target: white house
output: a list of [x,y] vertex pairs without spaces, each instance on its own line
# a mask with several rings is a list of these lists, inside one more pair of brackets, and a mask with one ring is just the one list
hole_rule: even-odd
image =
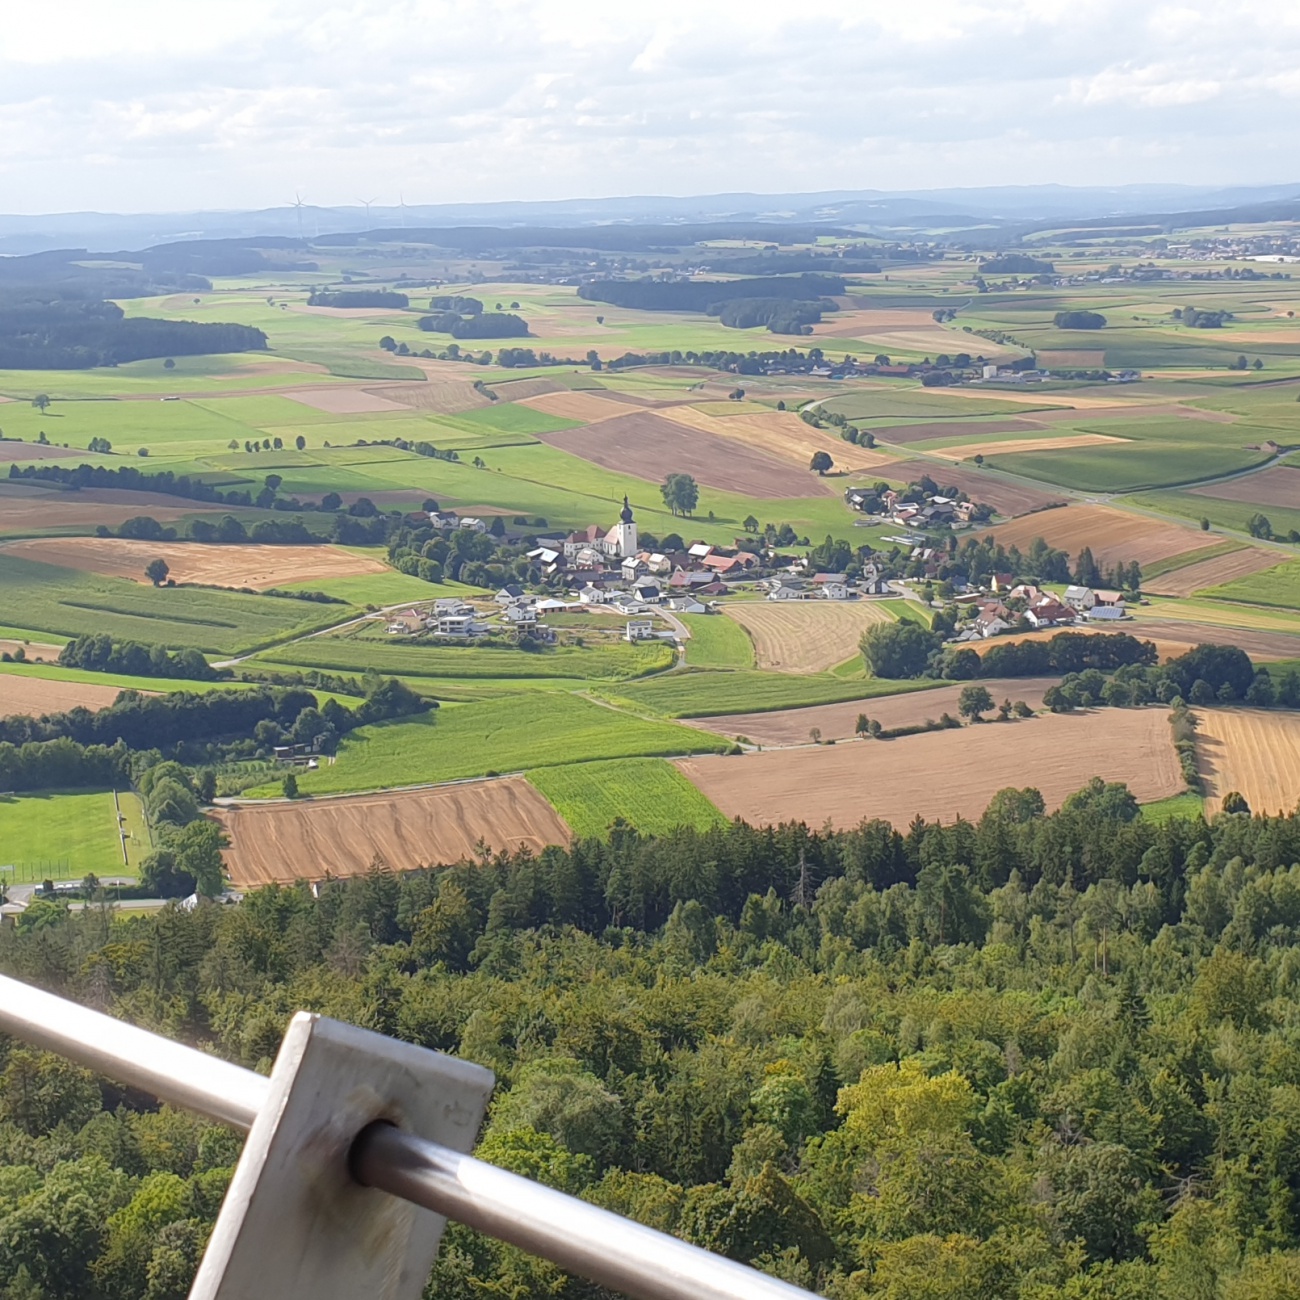
[[656,639],[653,619],[641,619],[633,618],[628,621],[625,631],[625,639],[629,642],[638,642]]
[[658,603],[662,598],[662,591],[658,584],[653,582],[639,582],[632,587],[632,594],[638,600],[650,604]]
[[807,599],[810,594],[806,583],[786,578],[775,581],[766,598],[771,601],[786,600],[800,600]]
[[578,595],[580,603],[588,605],[608,603],[609,594],[605,589],[589,583],[580,589]]
[[471,612],[470,614],[450,614],[439,617],[436,623],[436,633],[441,636],[468,638],[483,634],[487,629],[478,623]]
[[820,593],[823,599],[837,601],[849,600],[852,593],[846,581],[828,581],[820,584]]
[[675,612],[694,614],[707,613],[707,606],[693,597],[688,595],[674,597],[668,601],[668,607]]
[[525,595],[524,589],[516,584],[507,584],[495,594],[494,601],[500,605],[509,605],[520,601]]
[[503,618],[513,626],[535,626],[537,622],[537,612],[533,606],[524,604],[515,604],[507,607],[503,612]]
[[482,519],[470,517],[462,517],[459,521],[458,525],[460,529],[472,531],[478,533],[485,533],[488,529],[488,524]]
[[1097,601],[1096,595],[1090,587],[1072,584],[1066,587],[1063,598],[1065,604],[1079,612],[1084,613],[1093,608]]

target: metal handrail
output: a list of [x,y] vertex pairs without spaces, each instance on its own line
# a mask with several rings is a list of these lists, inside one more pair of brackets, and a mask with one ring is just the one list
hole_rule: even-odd
[[[381,1122],[367,1127],[353,1141],[349,1165],[357,1181],[458,1221],[637,1300],[814,1300],[809,1292],[585,1202]],[[263,1076],[12,979],[0,975],[0,1029],[177,1106],[247,1134],[271,1091],[270,1081]]]

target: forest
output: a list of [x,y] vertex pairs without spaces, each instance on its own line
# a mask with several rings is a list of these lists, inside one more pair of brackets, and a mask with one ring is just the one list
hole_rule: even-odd
[[682,280],[678,281],[638,280],[593,280],[579,286],[578,297],[622,307],[653,311],[707,312],[714,304],[748,298],[786,299],[804,302],[845,293],[845,282],[841,276],[807,273],[783,278],[779,276],[727,281]]
[[[354,880],[254,892],[240,905],[122,917],[103,905],[73,916],[57,901],[37,901],[0,942],[5,971],[265,1070],[291,1012],[304,1007],[486,1064],[500,1081],[478,1151],[489,1160],[841,1300],[1187,1300],[1261,1300],[1295,1295],[1300,1283],[1300,1047],[1292,1009],[1300,981],[1300,817],[1147,820],[1125,787],[1094,782],[1049,815],[1035,790],[1004,790],[977,824],[864,824],[844,833],[741,825],[648,839],[617,823],[605,839],[398,876],[380,868]],[[124,1091],[64,1061],[7,1041],[0,1049],[0,1294],[7,1300],[182,1300],[239,1150],[233,1135]],[[447,1232],[428,1295],[444,1300],[505,1296],[595,1300],[606,1293],[455,1225]]]

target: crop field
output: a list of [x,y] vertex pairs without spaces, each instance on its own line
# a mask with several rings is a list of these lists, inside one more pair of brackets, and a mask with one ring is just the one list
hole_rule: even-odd
[[897,462],[879,474],[896,482],[916,481],[927,474],[942,487],[955,487],[964,491],[975,501],[987,503],[999,514],[1010,517],[1038,512],[1062,502],[1062,494],[1014,480],[989,470],[989,462],[981,467],[948,464],[920,459],[910,459]]
[[686,645],[686,660],[693,668],[726,668],[751,669],[755,667],[754,646],[745,630],[735,621],[715,614],[677,615],[692,633]]
[[925,691],[939,684],[926,678],[903,683],[863,677],[844,678],[828,675],[797,675],[757,671],[712,671],[689,668],[639,682],[628,683],[605,689],[602,693],[635,707],[673,718],[696,718],[714,715],[768,711],[850,700],[858,701],[906,690]]
[[[1276,594],[1287,584],[1271,584],[1267,575],[1279,567],[1280,552],[1260,547],[1246,546],[1178,568],[1154,578],[1144,580],[1144,587],[1154,593],[1184,598],[1201,592],[1227,599],[1251,600],[1262,604],[1278,603],[1274,600],[1260,600],[1258,596],[1236,595],[1243,580],[1258,580],[1261,589]],[[1300,608],[1300,591],[1290,593],[1294,598],[1284,603]]]
[[[1020,418],[977,419],[978,412],[972,412],[970,419],[951,421],[917,421],[894,425],[871,425],[872,431],[879,441],[906,447],[915,444],[942,446],[955,439],[975,439],[987,436],[991,442],[996,442],[999,435],[1013,434],[1024,435],[1041,432],[1046,426],[1038,421]],[[837,403],[826,403],[827,409],[834,409]]]
[[523,399],[523,405],[536,411],[577,423],[589,424],[628,414],[628,405],[604,392],[575,392],[563,391]]
[[635,645],[614,641],[598,646],[564,645],[530,652],[507,645],[404,645],[352,636],[321,636],[260,655],[264,661],[359,674],[371,669],[383,673],[408,677],[567,679],[615,680],[634,678],[671,667],[675,655],[671,646],[662,642]]
[[[1227,580],[1202,592],[1203,597],[1300,611],[1300,560],[1282,560],[1278,552],[1266,552],[1274,563],[1269,567]],[[1300,619],[1296,619],[1297,631],[1300,631]]]
[[[342,741],[336,761],[298,777],[303,794],[358,792],[456,780],[587,760],[632,757],[657,757],[723,750],[727,742],[675,723],[644,720],[563,692],[537,691],[453,707],[411,720],[383,723],[357,729]],[[278,787],[268,786],[248,793],[254,798],[278,794]]]
[[629,759],[603,762],[581,763],[539,769],[528,774],[528,778],[552,804],[577,837],[602,837],[619,817],[644,834],[665,835],[682,826],[703,829],[726,823],[726,817],[669,762],[662,759]]
[[993,536],[1005,547],[1015,546],[1025,553],[1036,538],[1041,537],[1051,546],[1076,557],[1085,546],[1090,548],[1097,562],[1104,566],[1136,560],[1142,565],[1201,548],[1205,545],[1205,535],[1190,527],[1105,506],[1079,503],[1034,514],[993,528]]
[[156,557],[167,562],[174,582],[233,587],[276,588],[297,584],[309,587],[323,579],[387,574],[393,571],[379,558],[331,545],[213,545],[106,538],[77,537],[30,540],[7,544],[0,552],[44,564],[145,583],[144,567]]
[[831,397],[823,403],[826,411],[841,414],[851,421],[901,419],[935,419],[948,416],[966,417],[1019,416],[1032,409],[1054,409],[1058,406],[1073,406],[1072,395],[1059,402],[1039,394],[1004,395],[984,390],[964,390],[960,392],[943,392],[915,387],[881,383],[879,387]]
[[[113,792],[55,791],[0,795],[0,866],[14,867],[0,875],[0,883],[39,883],[42,879],[80,880],[90,873],[101,876],[133,874],[151,848],[138,796],[119,792],[115,806]],[[118,824],[118,805],[123,820]]]
[[[958,717],[958,699],[964,684],[935,685],[933,689],[881,696],[869,701],[855,701],[776,711],[697,718],[689,724],[732,739],[742,738],[764,748],[809,745],[813,728],[819,731],[821,741],[847,741],[855,739],[857,718],[864,714],[889,729],[923,724],[926,720],[937,720],[946,712]],[[980,680],[999,704],[1005,699],[1025,702],[1036,711],[1042,707],[1043,693],[1060,679],[1056,677]]]
[[0,536],[16,537],[60,533],[90,533],[100,524],[115,527],[147,511],[161,523],[171,523],[194,516],[212,517],[218,509],[200,503],[132,491],[84,489],[80,491],[62,491],[54,488],[36,487],[6,481],[0,483]]
[[68,637],[101,632],[117,638],[215,653],[236,653],[337,622],[350,612],[345,606],[325,606],[292,599],[199,589],[159,589],[39,563],[0,552],[0,607],[20,614],[35,632],[55,632]]
[[[1229,487],[1247,484],[1256,476],[1250,475],[1231,483],[1189,491],[1169,491],[1145,493],[1133,497],[1134,504],[1184,517],[1193,521],[1207,517],[1214,526],[1233,529],[1243,533],[1247,532],[1250,518],[1261,511],[1261,507],[1252,501],[1229,500],[1212,494]],[[1264,511],[1275,532],[1284,535],[1291,529],[1300,530],[1300,502],[1293,508],[1270,504]]]
[[855,601],[831,601],[735,602],[724,605],[723,614],[741,625],[752,640],[758,668],[788,673],[813,674],[826,671],[857,653],[860,637],[868,627],[897,618],[891,602],[859,599]]
[[1300,802],[1300,713],[1237,708],[1195,709],[1198,728],[1196,741],[1198,768],[1205,786],[1205,809],[1208,817],[1219,813],[1224,795],[1234,790],[1243,795],[1253,813],[1276,815],[1293,813]]
[[94,711],[111,706],[122,688],[114,685],[64,680],[0,671],[0,717],[19,715],[34,717],[63,712],[80,707]]
[[1194,494],[1220,500],[1246,503],[1255,508],[1282,507],[1292,509],[1300,508],[1300,469],[1284,463],[1232,481],[1192,490]]
[[977,455],[992,455],[1005,456],[1040,451],[1058,451],[1119,443],[1125,440],[1108,435],[1093,433],[1072,434],[1063,432],[1057,435],[1008,439],[991,439],[987,441],[968,442],[955,445],[929,446],[925,448],[934,455],[957,461],[965,460]]
[[429,789],[325,799],[234,805],[214,814],[232,841],[224,856],[227,869],[236,888],[252,888],[271,883],[365,874],[376,861],[395,871],[475,860],[482,844],[493,852],[568,843],[570,831],[549,803],[522,777],[497,780],[469,782]]
[[1101,710],[1087,714],[1051,714],[1005,723],[990,723],[896,739],[745,753],[740,756],[683,759],[677,765],[724,814],[764,826],[791,821],[852,827],[864,819],[883,818],[903,829],[916,815],[932,820],[977,819],[1000,788],[1032,786],[1040,790],[1050,810],[1095,776],[1127,783],[1141,803],[1174,796],[1185,787],[1163,708],[1128,710]]

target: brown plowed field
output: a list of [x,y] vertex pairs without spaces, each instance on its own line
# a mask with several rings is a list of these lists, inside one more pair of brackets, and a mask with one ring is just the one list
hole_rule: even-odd
[[518,401],[543,395],[571,391],[552,379],[538,377],[507,381],[493,380],[490,386],[500,399],[506,401]]
[[62,712],[81,707],[94,711],[111,706],[120,691],[120,687],[32,677],[10,673],[0,673],[0,716],[21,715],[33,717]]
[[1278,552],[1260,547],[1245,546],[1240,550],[1220,555],[1188,565],[1144,582],[1144,588],[1154,593],[1182,597],[1190,596],[1200,590],[1254,574],[1276,566],[1286,558]]
[[807,470],[735,441],[699,431],[650,411],[634,411],[579,428],[537,435],[541,441],[606,468],[657,482],[670,470],[691,475],[702,485],[754,497],[773,499],[830,495],[835,489],[823,479]]
[[763,825],[792,821],[851,828],[864,819],[885,818],[902,829],[918,814],[929,819],[979,818],[995,793],[1004,788],[1034,786],[1052,809],[1095,776],[1126,783],[1142,803],[1178,795],[1185,787],[1172,744],[1164,708],[1128,710],[1107,709],[1088,714],[1049,714],[1008,723],[992,723],[883,741],[860,742],[681,760],[676,765],[727,815]]
[[291,391],[284,393],[285,397],[314,409],[331,414],[357,414],[404,411],[408,408],[403,404],[361,387],[334,387],[334,388]]
[[[904,425],[873,426],[872,431],[877,438],[892,444],[904,445],[962,436],[995,435],[1005,433],[1031,433],[1042,429],[1042,423],[1035,420],[1016,418],[984,420],[977,423],[970,420],[930,421]],[[971,417],[980,415],[978,410],[972,410]]]
[[1097,446],[1126,441],[1125,439],[1094,433],[1002,440],[995,439],[930,449],[930,454],[961,461],[977,455],[996,455]]
[[12,463],[48,459],[84,456],[85,452],[75,448],[66,448],[7,439],[0,442],[0,463]]
[[1008,481],[996,473],[971,467],[943,465],[921,460],[909,460],[894,463],[889,469],[888,478],[914,482],[926,473],[943,486],[954,486],[966,492],[974,501],[986,503],[1001,515],[1016,516],[1038,511],[1062,498],[1057,493]]
[[[958,701],[963,685],[953,685],[863,700],[761,713],[709,717],[690,720],[686,724],[731,738],[742,737],[765,747],[808,745],[810,729],[819,728],[823,740],[853,740],[858,716],[864,713],[887,729],[922,724],[928,719],[938,719],[945,711],[958,717]],[[1041,708],[1045,689],[1061,680],[1055,676],[1030,678],[982,680],[979,684],[988,688],[996,703],[1022,700],[1035,710]]]
[[0,653],[7,653],[12,654],[21,648],[28,660],[42,659],[52,661],[57,659],[62,647],[56,644],[0,638]]
[[723,612],[743,627],[754,644],[757,668],[804,674],[823,672],[845,661],[857,652],[860,637],[869,626],[892,620],[892,615],[882,603],[870,600],[832,601],[818,599],[805,601],[772,601],[731,603],[723,606]]
[[390,571],[381,561],[332,546],[213,545],[106,538],[79,537],[35,539],[7,544],[4,552],[52,565],[145,582],[144,567],[151,559],[162,558],[170,566],[170,577],[177,582],[264,589],[331,578],[386,573]]
[[386,399],[398,403],[407,408],[445,414],[453,414],[489,405],[491,400],[472,387],[470,380],[437,378],[431,375],[424,383],[396,384],[371,390]]
[[809,425],[791,412],[769,412],[715,416],[683,404],[672,409],[670,417],[673,421],[712,435],[732,440],[789,461],[805,471],[815,451],[825,451],[830,454],[837,470],[848,473],[896,464],[895,458],[885,453],[857,446]]
[[1206,786],[1205,812],[1210,817],[1220,812],[1223,795],[1235,790],[1244,796],[1253,813],[1286,814],[1295,811],[1300,800],[1300,713],[1231,708],[1196,710],[1198,769]]
[[545,798],[521,776],[497,780],[463,783],[430,789],[315,800],[238,805],[215,813],[232,841],[224,857],[234,884],[243,889],[274,882],[363,874],[378,857],[393,871],[473,859],[480,840],[496,850],[527,846],[537,851],[549,844],[565,844],[572,838],[567,827]]
[[[592,423],[626,415],[627,401],[612,398],[602,393],[566,390],[525,399],[523,404],[560,418],[576,420],[587,423]],[[653,475],[656,480],[663,475]]]
[[65,531],[91,531],[97,525],[117,526],[129,519],[146,513],[164,523],[199,514],[225,513],[226,508],[167,498],[144,492],[107,489],[85,489],[78,491],[34,488],[0,482],[0,534],[22,534]]
[[1265,506],[1277,506],[1295,508],[1300,502],[1300,468],[1278,465],[1254,474],[1250,474],[1219,485],[1192,490],[1193,494],[1216,499],[1243,502]]
[[[1072,504],[1062,508],[1049,510],[997,526],[991,532],[1006,548],[1014,545],[1025,553],[1036,537],[1043,537],[1050,546],[1066,551],[1073,559],[1085,546],[1090,547],[1097,562],[1104,567],[1135,560],[1143,565],[1204,547],[1205,536],[1192,526],[1184,526],[1099,505]],[[978,501],[979,494],[968,486],[967,491]]]

